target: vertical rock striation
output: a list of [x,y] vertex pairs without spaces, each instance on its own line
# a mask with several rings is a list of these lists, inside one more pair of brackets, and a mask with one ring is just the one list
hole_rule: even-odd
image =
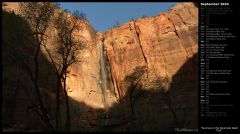
[[[94,119],[86,119],[88,114],[90,113],[89,118],[93,118],[93,114],[96,113],[96,109],[104,109],[116,103],[117,100],[126,95],[126,90],[123,85],[123,81],[126,76],[132,73],[137,66],[147,66],[148,79],[154,79],[158,77],[168,77],[172,79],[182,66],[196,54],[198,53],[198,9],[193,3],[187,2],[178,4],[170,9],[168,12],[162,13],[152,17],[138,19],[134,21],[128,22],[117,28],[112,29],[104,33],[97,32],[87,20],[77,20],[80,27],[79,29],[75,31],[73,36],[76,40],[78,42],[86,45],[86,48],[78,54],[79,62],[73,64],[69,69],[69,74],[67,80],[67,89],[69,98],[77,102],[85,104],[89,109],[79,108],[84,110],[82,111],[80,116],[72,120],[81,119],[80,123],[85,127],[91,127],[85,120],[96,121],[96,115],[94,115]],[[56,52],[56,38],[57,31],[50,23],[50,28],[47,33],[47,46],[55,59],[57,60],[58,56]],[[13,11],[18,14],[18,3],[9,3],[7,2],[2,5],[6,10]],[[195,61],[188,64],[189,72],[191,72],[191,66],[197,66]],[[48,59],[48,57],[46,53],[42,47],[42,51]],[[88,112],[90,108],[94,108],[93,112]],[[179,77],[176,77],[174,81],[176,82]],[[70,14],[68,18],[72,18]],[[96,122],[92,123],[96,126]]]
[[[99,62],[101,57],[100,51],[103,46],[104,48],[103,52],[106,57],[107,88],[108,88],[111,95],[115,95],[115,98],[119,98],[119,96],[124,96],[126,91],[122,83],[124,79],[128,74],[132,73],[134,68],[138,66],[146,66],[148,69],[149,78],[160,77],[167,77],[171,78],[181,67],[185,62],[198,52],[198,9],[194,3],[187,2],[185,3],[180,3],[171,8],[168,12],[161,13],[152,17],[138,19],[134,21],[128,22],[117,28],[112,29],[104,33],[96,32],[89,22],[85,20],[79,20],[80,29],[74,33],[74,38],[78,41],[86,44],[87,48],[79,54],[80,62],[77,63],[71,66],[69,70],[70,74],[68,78],[67,84],[69,95],[92,106],[103,107],[102,99],[101,78],[101,62]],[[56,31],[53,26],[50,26],[47,44],[54,54],[54,49]],[[18,7],[17,3],[5,2],[2,6],[8,10],[15,11],[18,15]]]
[[171,78],[180,68],[184,63],[196,53],[198,52],[198,8],[192,3],[180,3],[170,9],[170,11],[165,13],[161,13],[158,15],[153,17],[140,19],[130,22],[124,24],[123,26],[107,31],[104,36],[104,44],[106,45],[108,57],[110,64],[113,78],[116,82],[118,87],[120,91],[121,96],[124,96],[124,87],[122,87],[121,83],[128,74],[132,73],[134,68],[138,66],[147,66],[148,68],[149,77],[167,77]]

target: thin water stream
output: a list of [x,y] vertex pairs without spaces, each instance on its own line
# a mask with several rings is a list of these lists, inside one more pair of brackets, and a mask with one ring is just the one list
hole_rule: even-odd
[[107,74],[106,59],[107,61],[106,56],[104,50],[104,46],[103,44],[99,47],[100,51],[100,71],[101,71],[100,75],[101,79],[100,80],[100,84],[103,96],[103,101],[106,112],[106,120],[105,125],[108,126],[108,120],[109,112],[108,91],[109,93],[108,89],[109,91],[107,84]]

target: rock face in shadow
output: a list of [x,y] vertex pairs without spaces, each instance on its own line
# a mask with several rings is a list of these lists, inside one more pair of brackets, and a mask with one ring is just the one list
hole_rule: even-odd
[[[159,92],[155,92],[150,90],[143,92],[136,102],[136,119],[131,120],[128,101],[129,92],[124,85],[123,80],[138,66],[147,66],[148,80],[153,80],[159,77],[169,77],[171,81],[169,90],[176,99],[174,101],[180,105],[184,105],[178,114],[182,116],[189,113],[188,122],[185,122],[185,126],[196,127],[197,121],[197,89],[198,63],[197,59],[198,47],[198,9],[194,3],[180,3],[173,7],[168,12],[162,13],[153,17],[138,19],[134,21],[128,22],[117,28],[112,29],[104,33],[97,32],[87,20],[76,20],[80,28],[75,31],[73,36],[78,43],[84,44],[87,47],[77,55],[80,62],[74,63],[69,70],[69,75],[67,79],[67,89],[71,102],[71,115],[73,123],[72,131],[104,131],[108,130],[117,131],[124,131],[173,130],[174,126],[174,122],[172,116],[167,107],[159,98]],[[14,66],[18,60],[14,59],[12,64],[10,64],[9,55],[9,51],[5,51],[3,69],[7,70],[4,74],[4,94],[11,94],[4,97],[4,115],[8,115],[3,119],[6,124],[11,123],[21,124],[25,119],[29,127],[33,128],[42,125],[33,113],[28,116],[23,117],[22,114],[26,112],[31,105],[25,92],[25,88],[21,87],[20,93],[12,92],[8,93],[10,89],[14,91],[17,80],[15,76],[21,74],[24,78],[20,81],[21,85],[30,85],[28,88],[32,88],[29,78],[25,78],[24,72],[12,73],[19,65]],[[46,95],[45,100],[48,105],[50,113],[55,110],[50,108],[54,106],[54,90],[56,81],[50,64],[50,60],[43,48],[41,48],[42,71],[41,76],[41,88]],[[55,61],[60,57],[56,53],[56,38],[57,31],[51,23],[47,32],[47,47],[54,56]],[[6,20],[4,27],[7,39],[5,39],[3,45],[11,43],[11,37],[20,36],[22,31],[17,29],[17,24],[11,31],[6,32],[11,26]],[[23,101],[18,101],[16,111],[19,113],[12,113],[8,111],[15,111],[7,106],[15,102],[5,102],[16,96],[13,94],[18,94]],[[17,3],[4,3],[3,5],[6,10],[10,11],[14,10],[19,15]],[[14,38],[12,45],[18,44],[20,49],[33,45],[26,43],[28,40],[22,41]],[[25,53],[31,57],[32,48],[23,50],[16,50],[20,53]],[[14,114],[14,119],[7,119]],[[68,18],[72,19],[71,14]],[[108,108],[106,110],[106,103]]]
[[[34,71],[34,63],[32,59],[35,50],[34,43],[35,42],[34,37],[30,36],[31,34],[31,29],[23,19],[15,14],[3,11],[2,14],[3,19],[2,28],[3,26],[2,32],[4,33],[2,36],[3,41],[2,44],[2,67],[3,71],[2,78],[3,85],[2,86],[2,120],[4,128],[8,127],[14,127],[12,131],[25,131],[22,129],[44,129],[43,125],[38,117],[34,111],[37,106],[37,96],[36,96],[33,84],[31,80],[29,71],[26,65]],[[43,98],[44,105],[47,109],[49,113],[54,112],[53,106],[55,102],[54,99],[56,83],[57,79],[53,69],[51,65],[42,52],[40,52],[39,55],[39,81],[38,79],[41,94]]]
[[[100,59],[101,61],[100,51],[103,45],[106,63],[107,73],[107,90],[108,96],[112,103],[125,95],[126,90],[122,83],[126,75],[131,74],[136,66],[146,66],[148,69],[148,75],[149,79],[154,79],[159,76],[172,78],[172,77],[186,61],[198,52],[198,7],[193,3],[188,2],[184,3],[180,3],[171,8],[168,12],[162,13],[152,17],[138,19],[134,21],[128,22],[117,28],[112,29],[104,33],[97,32],[87,20],[76,20],[80,28],[74,32],[74,37],[78,42],[86,45],[86,49],[80,52],[78,56],[80,61],[72,65],[69,70],[70,74],[67,80],[68,95],[76,98],[80,101],[88,101],[85,103],[98,107],[104,107],[103,97],[103,91],[101,87],[101,76]],[[50,27],[47,33],[48,38],[47,42],[47,46],[56,59],[58,59],[55,49],[56,43],[56,29],[50,23]],[[4,3],[3,7],[14,11],[19,15],[17,3]],[[49,61],[50,61],[44,49],[42,47],[42,51]],[[69,15],[69,19],[73,19],[71,15]],[[56,14],[59,11],[55,11]]]
[[[186,63],[172,76],[172,81],[168,90],[168,96],[171,103],[171,107],[175,109],[176,119],[177,117],[178,125],[176,122],[167,102],[163,99],[166,97],[166,94],[162,94],[160,90],[155,89],[151,90],[146,90],[142,84],[141,89],[136,89],[135,95],[133,97],[134,101],[133,108],[134,113],[131,112],[131,108],[129,100],[130,90],[127,90],[125,96],[121,98],[119,102],[115,103],[110,107],[108,111],[100,108],[94,108],[88,105],[83,102],[79,102],[71,98],[72,104],[74,108],[72,111],[72,115],[79,118],[79,124],[75,124],[72,131],[101,131],[122,132],[131,131],[129,132],[142,131],[157,131],[164,132],[173,131],[180,126],[183,128],[196,129],[198,126],[198,67],[198,56],[196,53],[192,58],[188,59]],[[73,119],[77,122],[76,118]],[[183,79],[183,75],[185,76]]]

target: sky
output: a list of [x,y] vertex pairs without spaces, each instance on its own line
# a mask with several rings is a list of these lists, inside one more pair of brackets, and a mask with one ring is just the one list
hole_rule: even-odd
[[154,16],[162,12],[168,11],[169,7],[173,6],[174,5],[178,3],[174,2],[147,2],[149,3],[143,2],[60,2],[60,6],[64,9],[68,9],[69,11],[73,12],[76,10],[78,10],[85,13],[87,18],[96,30],[103,32],[113,27],[114,23],[115,25],[117,21],[121,24],[120,25],[130,21],[132,17],[133,18],[136,19],[142,17],[143,15],[146,16]]

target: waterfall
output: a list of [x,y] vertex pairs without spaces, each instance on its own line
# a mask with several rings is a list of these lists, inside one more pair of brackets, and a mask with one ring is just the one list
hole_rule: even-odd
[[104,47],[105,46],[101,45],[100,50],[100,73],[101,71],[100,77],[101,75],[100,83],[103,95],[103,102],[106,109],[108,108],[107,97],[107,76],[106,65],[106,61],[104,53]]
[[104,51],[104,46],[102,43],[100,47],[99,46],[100,50],[100,82],[99,80],[103,96],[103,100],[104,106],[106,110],[106,127],[108,124],[108,118],[107,120],[109,111],[108,95],[108,89],[109,91],[108,87],[107,78],[106,58]]

